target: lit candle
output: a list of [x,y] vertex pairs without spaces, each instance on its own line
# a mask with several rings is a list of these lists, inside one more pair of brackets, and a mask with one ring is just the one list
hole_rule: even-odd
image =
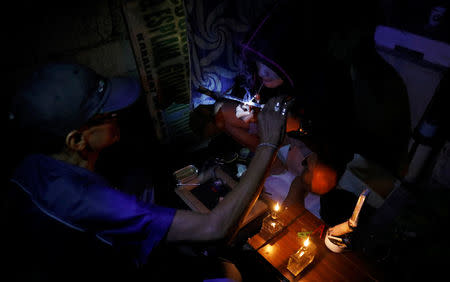
[[275,219],[278,217],[278,212],[279,212],[281,208],[278,202],[277,202],[275,206],[274,207],[272,214],[272,218]]
[[281,205],[277,202],[273,207],[271,210],[270,214],[265,217],[262,224],[262,228],[261,230],[268,233],[269,234],[274,234],[280,231],[283,227],[282,221],[281,223],[278,218],[278,214],[281,209]]
[[303,244],[296,253],[292,254],[289,259],[287,269],[296,276],[312,262],[315,256],[316,250],[316,248],[312,242],[311,242],[309,236],[303,243]]
[[310,244],[310,238],[308,237],[304,242],[303,244],[305,248],[306,247]]
[[280,206],[278,202],[277,203],[274,208],[274,211],[277,212],[280,210]]

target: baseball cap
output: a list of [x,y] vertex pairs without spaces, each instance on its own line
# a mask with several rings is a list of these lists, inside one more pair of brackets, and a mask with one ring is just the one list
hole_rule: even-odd
[[14,120],[20,129],[30,129],[55,136],[65,136],[72,130],[79,128],[91,118],[97,114],[117,111],[133,104],[140,95],[141,87],[138,80],[130,77],[115,77],[107,78],[100,75],[90,68],[79,64],[55,63],[50,63],[39,68],[30,75],[19,88],[12,100],[10,114],[10,119]]

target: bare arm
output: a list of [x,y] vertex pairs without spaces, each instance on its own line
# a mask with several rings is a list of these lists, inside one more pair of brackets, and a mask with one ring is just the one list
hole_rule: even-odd
[[255,152],[256,148],[256,147],[259,143],[259,140],[258,135],[248,133],[248,129],[244,129],[240,127],[234,127],[234,126],[230,124],[226,124],[225,127],[225,132],[229,135],[235,140],[242,145],[247,147],[253,152]]
[[255,151],[256,147],[259,143],[259,136],[255,134],[249,134],[249,124],[238,118],[237,118],[235,109],[238,104],[234,102],[224,102],[221,108],[216,116],[216,123],[217,127],[221,129],[239,143],[249,148],[253,152]]
[[[242,216],[251,209],[261,191],[266,172],[274,157],[275,149],[269,146],[262,146],[257,149],[253,158],[246,172],[234,189],[228,193],[224,199],[208,214],[201,214],[185,210],[179,210],[177,211],[167,236],[167,241],[204,241],[222,239],[229,235],[234,233]],[[261,141],[278,145],[282,139],[285,128],[285,116],[280,115],[281,111],[275,112],[273,109],[276,102],[282,103],[282,97],[277,97],[270,100],[258,117],[258,123]]]
[[293,181],[290,186],[289,192],[288,193],[283,203],[284,207],[288,207],[292,205],[299,205],[304,206],[304,199],[306,195],[306,194],[309,190],[310,186],[305,183],[302,176],[297,176]]

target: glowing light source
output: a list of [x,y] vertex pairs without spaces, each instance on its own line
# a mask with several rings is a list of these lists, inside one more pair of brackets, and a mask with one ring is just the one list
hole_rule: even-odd
[[316,247],[311,241],[309,236],[303,243],[303,244],[299,249],[299,250],[290,256],[288,263],[287,268],[290,272],[296,276],[308,266],[313,260],[315,256],[316,252]]
[[282,230],[283,226],[282,221],[281,223],[278,219],[278,214],[281,209],[280,203],[276,203],[276,205],[274,205],[272,210],[268,216],[263,220],[262,228],[261,230],[269,234],[274,234]]
[[310,244],[310,238],[309,237],[304,241],[303,245],[306,247]]
[[277,202],[275,206],[274,207],[274,211],[277,212],[280,210],[280,206],[278,202]]
[[273,208],[273,212],[272,210],[271,215],[272,219],[276,219],[278,218],[278,214],[281,209],[281,207],[278,202],[277,202],[275,206]]

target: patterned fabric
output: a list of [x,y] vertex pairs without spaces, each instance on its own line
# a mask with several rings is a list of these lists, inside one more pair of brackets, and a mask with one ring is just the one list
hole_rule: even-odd
[[186,17],[191,70],[191,107],[195,108],[201,104],[213,104],[216,100],[197,91],[200,86],[215,92],[223,93],[231,88],[237,75],[245,75],[243,63],[239,53],[239,45],[275,2],[275,0],[210,0],[206,1],[200,0],[185,0]]

